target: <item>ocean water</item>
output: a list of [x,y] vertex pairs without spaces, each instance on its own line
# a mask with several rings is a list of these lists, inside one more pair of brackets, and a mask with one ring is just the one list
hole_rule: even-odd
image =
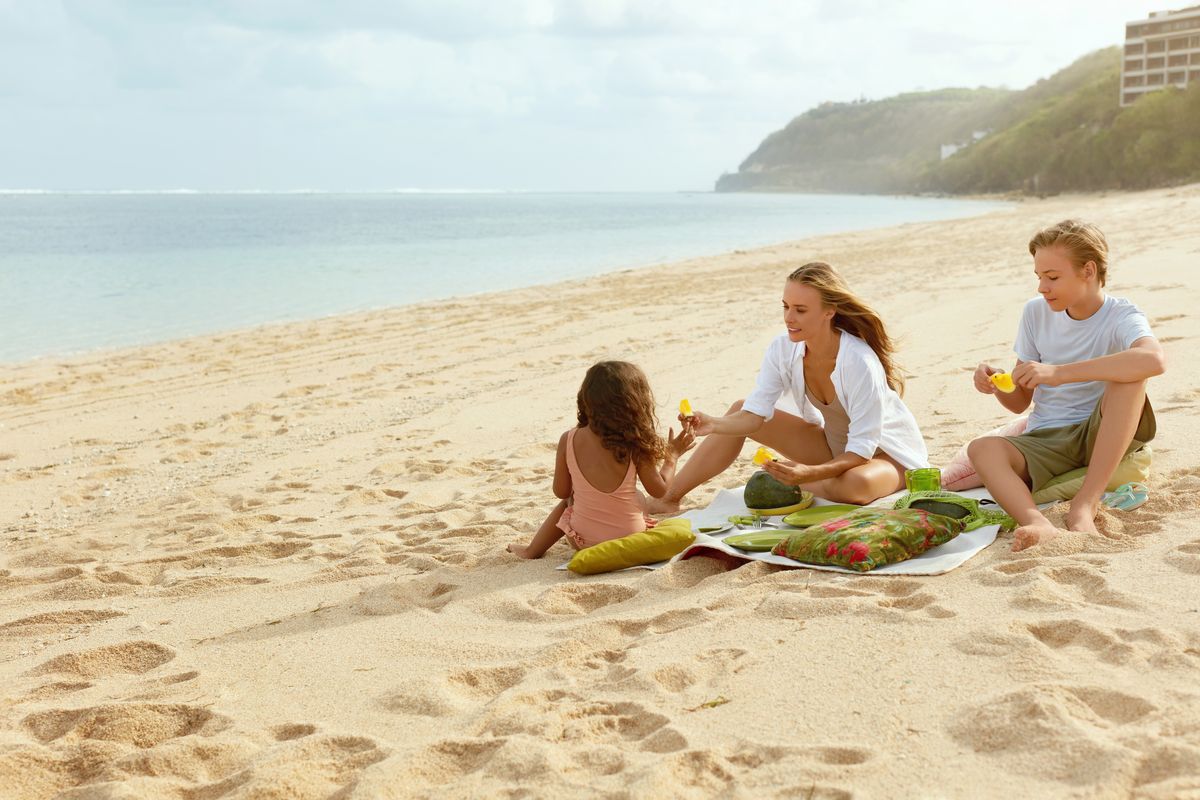
[[597,194],[474,193],[395,193],[366,194],[0,193],[0,363],[153,342],[271,322],[302,319],[532,285],[790,240],[817,234],[980,214],[1002,204],[934,198],[821,195],[679,193]]

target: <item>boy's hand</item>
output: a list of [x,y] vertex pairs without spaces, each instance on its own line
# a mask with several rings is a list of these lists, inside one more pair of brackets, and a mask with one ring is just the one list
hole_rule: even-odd
[[1040,385],[1057,386],[1059,384],[1056,366],[1031,361],[1021,363],[1014,369],[1012,374],[1015,384],[1027,389],[1033,389]]
[[980,363],[977,367],[974,373],[974,386],[978,392],[986,394],[995,394],[996,388],[990,379],[991,375],[1004,371],[994,368],[984,363]]

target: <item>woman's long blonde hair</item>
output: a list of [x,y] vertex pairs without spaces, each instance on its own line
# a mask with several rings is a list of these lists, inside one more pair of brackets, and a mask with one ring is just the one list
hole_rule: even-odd
[[788,276],[788,280],[811,287],[818,291],[825,306],[834,309],[833,326],[854,335],[866,342],[876,354],[883,367],[888,386],[902,395],[905,381],[900,369],[894,359],[894,345],[879,314],[853,293],[837,271],[828,263],[816,261],[802,265]]

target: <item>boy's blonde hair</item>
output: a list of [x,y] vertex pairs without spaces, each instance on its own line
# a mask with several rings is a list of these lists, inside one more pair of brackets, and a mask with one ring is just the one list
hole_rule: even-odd
[[1108,246],[1105,236],[1096,225],[1078,220],[1068,219],[1038,231],[1029,242],[1030,255],[1036,255],[1037,250],[1056,245],[1062,246],[1075,267],[1080,270],[1090,261],[1095,263],[1097,276],[1100,286],[1105,286],[1108,257]]

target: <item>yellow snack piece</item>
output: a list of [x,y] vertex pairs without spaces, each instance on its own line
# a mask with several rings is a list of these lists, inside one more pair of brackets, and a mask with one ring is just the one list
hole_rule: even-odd
[[1011,374],[1002,372],[990,375],[990,380],[997,389],[1005,393],[1012,393],[1015,389],[1015,385]]
[[758,466],[761,466],[767,462],[776,459],[776,455],[766,448],[760,446],[755,453],[753,457],[753,463]]
[[689,417],[693,416],[693,410],[689,400],[685,398],[680,401],[679,408],[680,414],[685,417]]

